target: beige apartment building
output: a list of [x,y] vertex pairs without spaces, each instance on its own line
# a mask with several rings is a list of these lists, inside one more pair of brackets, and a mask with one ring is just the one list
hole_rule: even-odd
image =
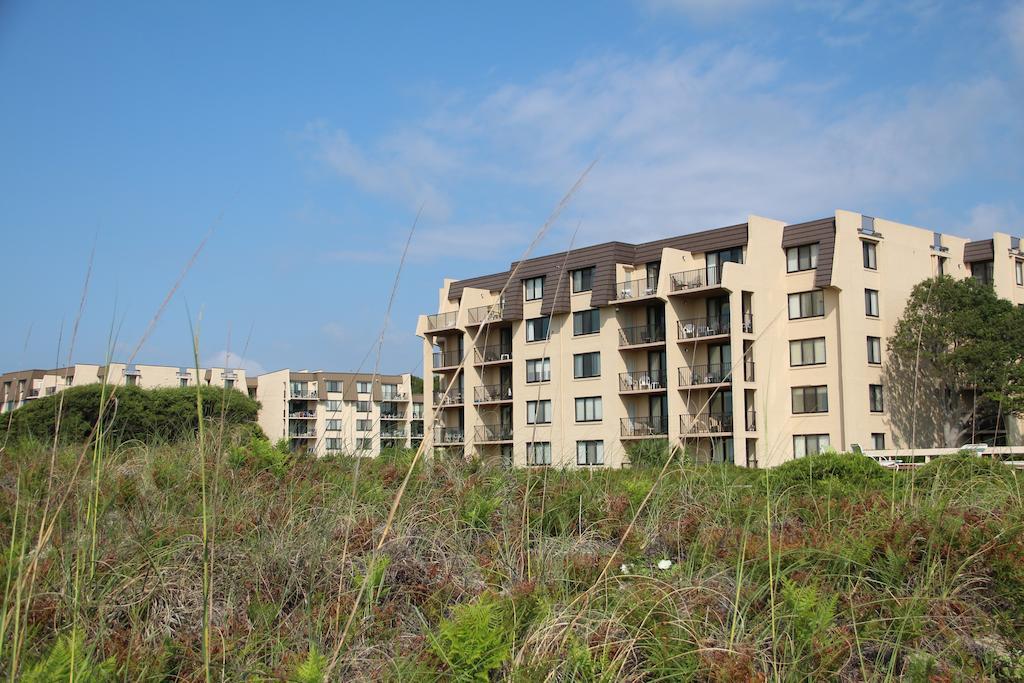
[[421,395],[412,395],[410,374],[396,375],[380,375],[314,371],[294,371],[283,369],[250,379],[248,385],[249,394],[261,403],[258,423],[271,441],[287,438],[293,450],[311,452],[321,455],[335,453],[374,455],[384,449],[396,447],[418,447],[423,435],[424,404]]
[[[797,225],[755,216],[743,224],[640,244],[612,242],[513,263],[508,271],[459,281],[446,279],[439,293],[437,314],[420,316],[416,333],[423,338],[426,395],[424,403],[433,447],[497,458],[514,465],[617,466],[628,463],[627,445],[666,438],[704,460],[765,467],[828,448],[878,450],[910,446],[889,417],[883,375],[886,345],[913,285],[938,273],[989,281],[1002,297],[1024,305],[1024,259],[1018,238],[998,232],[989,240],[974,241],[847,211],[837,211],[834,216]],[[1007,429],[1010,443],[1020,443],[1019,423]]]
[[136,364],[112,363],[108,365],[80,364],[48,370],[37,369],[16,371],[0,375],[0,413],[11,411],[36,398],[52,395],[66,388],[101,382],[106,378],[113,384],[136,386],[147,389],[154,388],[192,386],[199,384],[244,390],[246,379],[244,370],[214,367],[202,368],[170,366]]

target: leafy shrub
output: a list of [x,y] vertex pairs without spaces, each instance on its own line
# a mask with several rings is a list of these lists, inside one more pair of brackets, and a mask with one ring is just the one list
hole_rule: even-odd
[[[116,442],[135,440],[150,442],[156,440],[172,440],[193,435],[198,430],[196,392],[200,392],[203,419],[223,419],[228,426],[241,426],[255,432],[259,404],[240,391],[218,387],[194,387],[147,389],[131,386],[118,386],[114,398],[104,409],[104,433]],[[54,395],[39,398],[5,416],[0,433],[6,431],[8,440],[37,439],[51,441],[57,428],[57,411],[61,409],[60,438],[68,443],[84,441],[98,422],[101,404],[109,398],[112,387],[99,384],[68,388]]]
[[1012,480],[1016,474],[1012,468],[992,458],[983,457],[967,452],[962,452],[955,455],[948,455],[935,458],[917,470],[914,475],[918,485],[928,486],[937,481],[948,483],[961,484],[977,479],[998,480]]
[[326,671],[328,663],[327,659],[315,646],[311,646],[306,658],[298,665],[289,680],[295,683],[322,683],[326,675]]
[[640,440],[626,445],[626,451],[630,464],[634,467],[645,468],[643,467],[662,468],[671,455],[672,451],[668,441],[664,439],[652,439],[650,440]]
[[773,486],[779,489],[784,489],[796,486],[812,486],[823,483],[859,486],[866,484],[888,482],[892,474],[875,461],[863,455],[829,452],[792,460],[770,470],[768,475]]
[[73,632],[61,636],[42,658],[22,672],[21,680],[27,683],[49,683],[53,681],[72,680],[72,669],[74,672],[74,680],[84,683],[100,683],[115,679],[115,660],[111,658],[97,664],[93,662],[85,649],[81,633]]
[[784,580],[782,594],[786,610],[790,613],[792,632],[795,642],[802,644],[808,644],[827,630],[833,622],[838,595],[834,593],[826,599],[814,585],[801,586],[789,580]]
[[448,666],[456,681],[489,681],[490,673],[500,668],[510,655],[509,637],[503,627],[500,606],[491,599],[483,598],[476,602],[457,606],[451,617],[441,622],[438,635],[432,638],[432,649]]
[[493,514],[498,510],[501,504],[501,498],[495,494],[474,489],[468,492],[463,501],[460,516],[462,521],[471,528],[477,530],[486,530],[490,528]]

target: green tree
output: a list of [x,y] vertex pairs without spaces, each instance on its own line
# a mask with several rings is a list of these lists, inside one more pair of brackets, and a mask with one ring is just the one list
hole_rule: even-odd
[[990,439],[994,427],[1004,433],[1007,416],[1024,413],[1024,311],[996,295],[993,289],[973,279],[956,279],[946,276],[922,281],[912,291],[894,334],[889,340],[885,372],[888,410],[893,423],[909,447],[941,446],[954,447],[964,444],[964,440],[980,433]]

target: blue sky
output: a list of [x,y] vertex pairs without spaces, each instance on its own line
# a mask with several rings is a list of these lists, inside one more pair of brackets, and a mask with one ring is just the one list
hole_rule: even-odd
[[559,199],[594,158],[600,159],[582,188],[535,253],[565,250],[577,225],[576,244],[650,239],[743,221],[749,212],[795,222],[845,208],[970,236],[1024,231],[1024,2],[821,0],[651,0],[574,3],[328,3],[66,3],[6,1],[0,5],[0,212],[7,278],[0,304],[0,371],[64,363],[92,246],[96,257],[72,360],[100,363],[116,328],[115,356],[124,359],[135,347],[197,245],[212,227],[211,237],[135,360],[186,365],[191,357],[187,309],[201,318],[201,356],[219,363],[229,351],[251,370],[370,368],[403,242],[419,206],[423,208],[385,338],[381,370],[420,372],[422,346],[413,334],[417,313],[434,311],[441,279],[499,271],[522,254]]

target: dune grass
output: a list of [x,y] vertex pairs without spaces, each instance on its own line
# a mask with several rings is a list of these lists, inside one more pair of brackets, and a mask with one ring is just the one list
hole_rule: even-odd
[[[651,494],[659,470],[508,472],[483,463],[434,459],[418,463],[383,548],[374,548],[412,455],[401,451],[358,462],[348,458],[313,459],[287,455],[240,432],[210,428],[203,439],[154,446],[134,441],[105,449],[99,473],[75,469],[81,447],[58,448],[51,484],[51,445],[24,441],[5,452],[0,473],[0,529],[7,544],[0,565],[5,591],[0,623],[0,668],[13,679],[66,679],[72,652],[77,680],[203,680],[208,664],[211,678],[320,680],[358,593],[362,600],[332,675],[339,680],[619,680],[1012,679],[1024,674],[1024,498],[1019,475],[1003,466],[951,459],[910,475],[888,473],[862,457],[831,455],[803,459],[768,472],[721,466],[673,465]],[[49,543],[40,549],[30,591],[26,582],[47,489],[71,492]],[[651,495],[625,539],[639,505]],[[614,570],[598,579],[609,560]]]

